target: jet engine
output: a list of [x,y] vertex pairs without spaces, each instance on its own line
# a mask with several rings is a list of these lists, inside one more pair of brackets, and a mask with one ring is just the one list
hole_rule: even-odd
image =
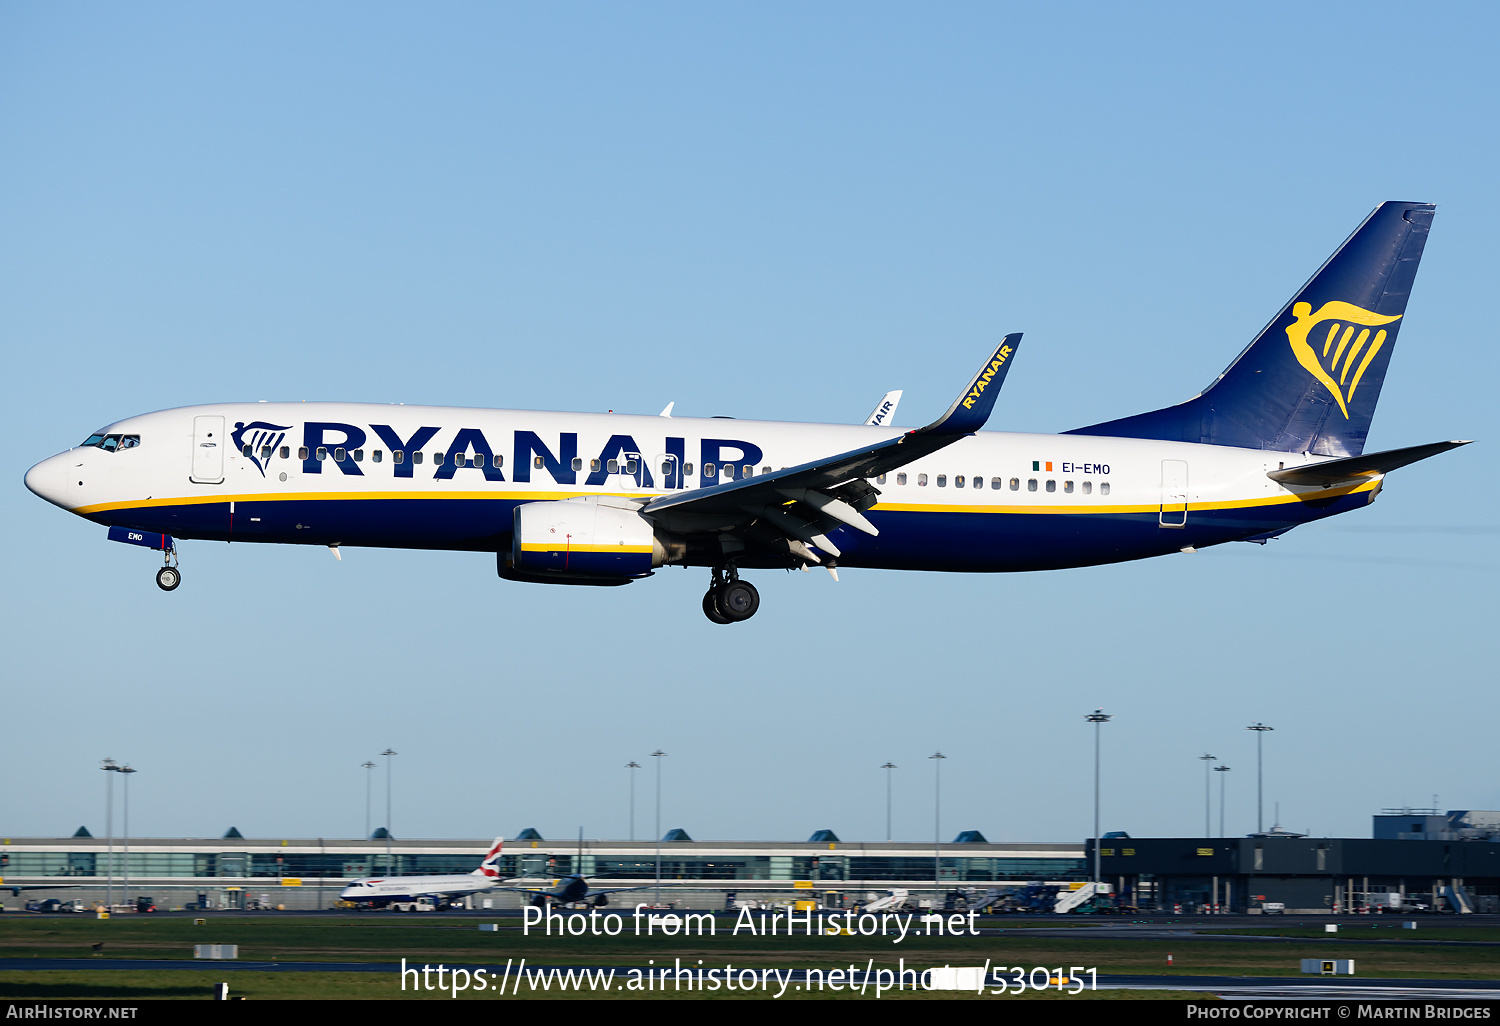
[[588,496],[556,501],[541,501],[519,505],[514,512],[512,551],[500,574],[527,580],[552,580],[559,583],[617,584],[648,575],[653,568],[680,558],[685,547],[657,529],[651,520],[639,514],[640,502],[619,496]]

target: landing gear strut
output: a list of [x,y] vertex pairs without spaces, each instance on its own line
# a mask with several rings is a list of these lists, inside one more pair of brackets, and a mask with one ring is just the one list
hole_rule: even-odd
[[163,550],[164,565],[157,571],[156,580],[158,587],[167,592],[173,591],[179,586],[181,578],[180,570],[176,564],[176,547],[174,542],[169,549]]
[[749,582],[740,580],[735,567],[713,569],[711,586],[704,596],[702,603],[704,613],[713,622],[723,624],[738,622],[749,619],[758,609],[760,600],[757,590]]

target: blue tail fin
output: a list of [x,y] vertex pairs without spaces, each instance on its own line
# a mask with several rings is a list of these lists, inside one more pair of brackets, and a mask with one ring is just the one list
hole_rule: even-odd
[[1385,202],[1373,212],[1208,389],[1184,404],[1082,428],[1067,433],[1181,441],[1336,456],[1361,455],[1435,209],[1433,204]]

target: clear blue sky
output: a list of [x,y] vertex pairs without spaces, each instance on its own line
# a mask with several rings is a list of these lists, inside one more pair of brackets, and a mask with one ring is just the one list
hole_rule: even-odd
[[[0,336],[5,358],[3,673],[0,833],[19,837],[103,829],[101,757],[132,762],[132,831],[139,835],[357,836],[364,824],[364,760],[395,747],[395,833],[406,837],[625,835],[628,761],[640,761],[640,836],[649,834],[650,750],[664,748],[665,824],[700,838],[884,837],[884,762],[895,761],[897,837],[933,836],[932,752],[944,751],[942,834],[980,828],[992,840],[1079,840],[1091,827],[1091,709],[1106,708],[1105,828],[1162,836],[1203,829],[1202,753],[1229,764],[1229,832],[1254,828],[1254,721],[1268,722],[1266,786],[1288,829],[1366,837],[1372,811],[1397,804],[1500,809],[1495,759],[1495,412],[1496,8],[1481,4],[1054,4],[7,3],[0,4]],[[183,588],[158,592],[151,557],[34,498],[21,485],[25,468],[123,415],[220,400],[325,399],[587,410],[857,422],[887,388],[904,388],[903,424],[938,414],[1000,334],[1028,333],[991,427],[1052,432],[1185,400],[1214,376],[1373,206],[1390,198],[1440,205],[1370,441],[1375,449],[1464,437],[1480,443],[1394,474],[1376,505],[1272,542],[1103,568],[1028,575],[758,574],[766,604],[753,622],[718,628],[697,609],[707,572],[671,570],[622,590],[554,589],[498,581],[489,556],[183,544]]]

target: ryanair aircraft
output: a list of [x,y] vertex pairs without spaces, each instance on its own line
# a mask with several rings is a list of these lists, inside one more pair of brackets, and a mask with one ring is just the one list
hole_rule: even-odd
[[1233,541],[1264,542],[1301,524],[1365,506],[1379,493],[1385,473],[1465,443],[1451,440],[1366,455],[1365,441],[1435,210],[1432,204],[1387,202],[1377,208],[1206,391],[1179,405],[1054,435],[981,432],[1017,352],[1021,335],[1006,336],[943,416],[919,430],[889,428],[893,392],[864,425],[819,425],[708,419],[564,413],[340,403],[227,403],[150,413],[102,427],[78,446],[35,465],[26,476],[27,488],[48,501],[109,529],[109,538],[162,551],[157,584],[169,592],[180,583],[175,539],[347,546],[494,551],[500,577],[519,582],[605,586],[628,584],[669,565],[707,567],[711,576],[702,611],[721,625],[750,618],[760,603],[748,570],[846,567],[979,572],[1057,569],[1137,559]]

